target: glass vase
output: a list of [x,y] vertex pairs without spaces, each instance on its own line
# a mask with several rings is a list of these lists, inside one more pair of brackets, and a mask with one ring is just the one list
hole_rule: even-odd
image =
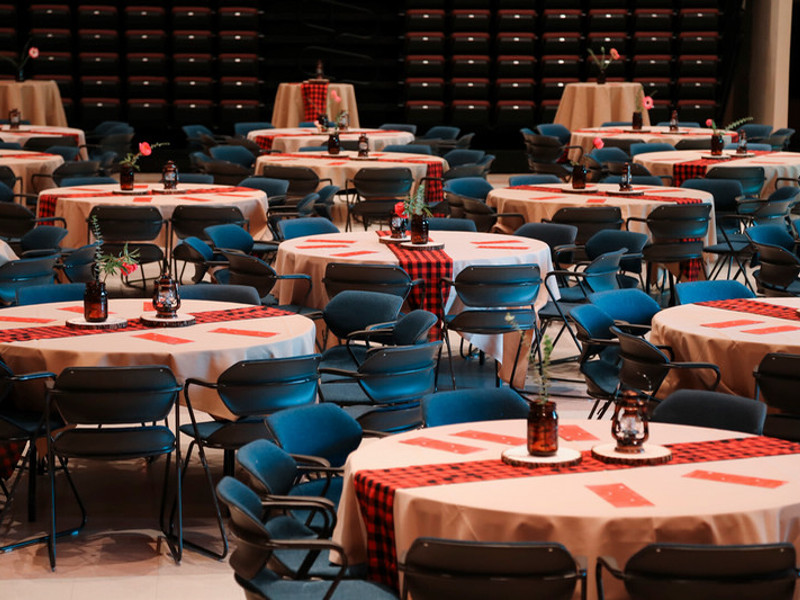
[[603,71],[599,71],[597,77],[597,84],[602,85],[606,83],[606,73]]
[[555,401],[532,402],[527,419],[527,449],[529,454],[535,456],[552,456],[558,452],[558,416]]
[[25,78],[24,69],[22,68],[17,69],[16,80],[18,82],[25,82]]
[[328,153],[334,155],[339,154],[341,149],[341,145],[339,136],[339,132],[334,132],[329,135],[327,143]]
[[410,229],[410,233],[411,243],[416,244],[428,244],[429,223],[426,215],[422,214],[415,214],[411,216]]
[[85,284],[84,299],[84,319],[88,322],[93,323],[97,323],[106,321],[108,317],[108,298],[105,283],[100,281],[92,281]]
[[640,111],[634,111],[632,115],[632,130],[641,130],[643,127],[643,113]]
[[134,189],[135,170],[133,166],[129,165],[120,165],[120,170],[119,174],[120,180],[120,189],[124,191],[133,191]]
[[711,154],[717,156],[722,155],[723,151],[723,148],[725,144],[724,137],[721,133],[715,133],[711,135]]
[[573,166],[571,179],[572,189],[584,189],[586,185],[587,172],[583,165],[577,164]]

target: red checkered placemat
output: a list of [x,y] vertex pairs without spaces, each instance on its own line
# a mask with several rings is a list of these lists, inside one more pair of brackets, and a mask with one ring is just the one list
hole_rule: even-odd
[[[367,530],[368,567],[371,580],[398,587],[393,503],[396,490],[402,489],[539,476],[616,470],[634,468],[630,465],[604,463],[592,457],[591,451],[584,451],[580,464],[569,467],[542,467],[531,469],[514,467],[499,460],[488,460],[414,466],[397,468],[358,471],[354,477],[355,490]],[[669,465],[795,454],[800,454],[800,444],[766,437],[750,437],[713,441],[684,443],[667,445],[674,453]]]
[[[46,218],[55,216],[55,210],[57,202],[63,198],[68,198],[121,197],[112,190],[85,191],[78,193],[69,193],[68,188],[65,193],[42,193],[39,198],[38,203],[39,218]],[[212,188],[195,188],[180,191],[180,194],[216,194],[236,192],[253,192],[251,188],[232,186]],[[128,196],[135,201],[142,196]]]
[[[388,246],[398,259],[400,266],[407,271],[412,279],[423,279],[425,288],[421,290],[419,285],[412,288],[408,300],[411,307],[427,310],[435,314],[441,319],[445,315],[440,287],[442,277],[451,278],[453,273],[453,259],[443,250],[411,250],[403,248],[398,244],[388,244]],[[431,339],[441,339],[441,330],[438,322],[431,331]],[[378,231],[379,236],[390,235],[389,231]]]
[[[731,158],[721,159],[709,159],[705,158],[696,160],[677,163],[673,164],[673,185],[679,187],[683,181],[694,178],[704,178],[709,167],[741,160],[749,157],[738,157],[732,156]],[[757,151],[753,153],[757,155],[769,154],[769,152],[763,151]]]
[[303,105],[304,121],[316,121],[320,114],[327,114],[327,101],[329,81],[306,81],[301,84],[301,90]]
[[755,301],[748,299],[729,299],[715,301],[697,302],[698,305],[728,310],[777,318],[794,321],[800,321],[800,316],[796,308]]

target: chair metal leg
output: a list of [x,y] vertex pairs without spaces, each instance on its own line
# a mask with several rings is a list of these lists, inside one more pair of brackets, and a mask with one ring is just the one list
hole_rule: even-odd
[[456,389],[456,385],[453,360],[451,346],[447,329],[444,326],[442,329],[443,335],[447,348],[451,379],[452,389],[454,390]]
[[[48,541],[48,547],[51,570],[55,571],[56,563],[56,539],[60,537],[76,535],[85,525],[87,521],[87,515],[85,507],[79,495],[76,487],[68,469],[66,461],[59,455],[58,459],[70,487],[81,511],[81,522],[79,526],[64,530],[56,531],[56,503],[55,480],[55,456],[51,446],[48,453],[49,459],[50,495],[50,535],[39,538],[39,541]],[[48,439],[51,437],[48,431]]]

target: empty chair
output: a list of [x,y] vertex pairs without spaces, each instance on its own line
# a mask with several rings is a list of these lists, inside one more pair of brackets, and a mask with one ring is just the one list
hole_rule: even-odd
[[385,123],[381,125],[380,124],[379,129],[385,130],[406,131],[415,135],[417,131],[417,127],[415,124],[401,123]]
[[255,157],[246,147],[239,145],[218,145],[210,148],[209,152],[213,159],[218,160],[223,160],[237,164],[248,169],[252,169],[255,161]]
[[267,195],[267,199],[270,207],[281,205],[286,203],[290,181],[283,179],[277,179],[261,176],[252,176],[241,180],[238,184],[239,187],[247,187],[264,191]]
[[598,598],[604,600],[603,576],[604,570],[623,582],[632,600],[648,600],[674,598],[735,598],[788,600],[793,597],[797,579],[796,556],[794,547],[789,543],[754,545],[692,545],[657,543],[645,546],[628,559],[624,568],[620,568],[612,558],[602,556],[598,558],[597,567]]
[[312,169],[305,167],[281,166],[277,165],[265,164],[261,170],[261,175],[264,177],[289,181],[289,186],[286,193],[289,199],[299,199],[315,192],[322,182],[333,183],[330,179],[321,179]]
[[776,352],[770,352],[764,356],[759,364],[754,370],[753,374],[756,384],[755,399],[761,398],[769,409],[764,426],[764,435],[800,442],[800,408],[797,403],[795,391],[800,380],[800,355]]
[[674,392],[660,402],[653,411],[651,418],[653,422],[669,423],[721,429],[761,435],[767,412],[767,404],[748,398],[713,391],[682,389]]
[[278,227],[282,239],[287,240],[299,237],[332,233],[339,233],[339,229],[329,220],[325,218],[315,217],[307,217],[302,218],[279,220]]
[[368,264],[329,262],[326,266],[322,282],[329,298],[333,298],[343,290],[358,290],[390,294],[405,299],[414,287],[424,285],[423,279],[412,279],[406,271],[398,265],[386,264]]
[[800,296],[800,260],[794,252],[794,240],[785,227],[778,225],[759,225],[745,229],[745,234],[750,240],[753,248],[756,253],[759,267],[754,273],[760,291],[767,296]]
[[197,236],[204,238],[210,239],[215,249],[222,250],[231,250],[263,257],[276,251],[277,245],[275,242],[265,242],[254,240],[250,233],[239,225],[232,222],[208,226],[203,228],[203,236]]
[[60,284],[51,284],[35,285],[23,287],[16,290],[16,305],[25,305],[83,300],[86,285],[82,283],[62,283]]
[[737,281],[731,280],[712,280],[710,281],[695,281],[678,283],[675,288],[677,304],[688,304],[693,303],[740,298],[754,298],[755,294],[743,284]]
[[737,127],[737,132],[744,132],[749,143],[750,142],[758,142],[770,136],[773,130],[772,125],[753,123],[746,123]]
[[652,319],[661,309],[660,305],[646,293],[639,289],[620,289],[596,292],[589,294],[589,302],[602,310],[612,318],[618,326],[623,328],[630,332],[643,334],[649,330]]
[[412,153],[413,154],[423,154],[432,155],[433,153],[431,146],[423,144],[390,144],[383,147],[382,152]]
[[404,167],[384,168],[363,168],[358,171],[353,178],[351,184],[355,191],[354,199],[348,201],[347,230],[351,228],[353,220],[360,220],[366,229],[372,222],[387,222],[394,212],[394,207],[397,202],[402,201],[408,197],[414,183],[414,179],[409,169]]
[[180,287],[180,296],[182,300],[205,300],[247,304],[261,306],[261,300],[256,289],[252,286],[223,284],[207,284],[182,285]]
[[429,217],[428,220],[429,230],[432,231],[438,230],[461,231],[476,232],[477,230],[475,221],[464,218],[455,218]]
[[568,144],[571,138],[571,133],[567,127],[561,124],[552,123],[538,124],[535,129],[540,135],[552,136],[556,137],[564,144]]
[[561,184],[562,180],[558,176],[550,174],[531,174],[529,175],[518,175],[509,177],[508,184],[510,186],[536,185],[541,184]]
[[655,152],[674,151],[675,147],[671,144],[664,142],[648,142],[644,143],[631,143],[629,153],[631,157],[641,154]]
[[207,227],[222,224],[235,224],[243,227],[247,225],[247,220],[237,206],[194,206],[186,204],[180,204],[174,208],[170,221],[171,247],[178,241],[190,237],[197,237],[203,240],[210,240],[203,230]]
[[529,405],[517,392],[509,388],[467,389],[439,392],[426,396],[422,400],[422,410],[423,426],[428,427],[478,421],[527,418],[529,410]]
[[623,222],[620,207],[606,206],[598,207],[567,207],[558,209],[549,220],[542,219],[546,222],[575,225],[578,229],[575,241],[577,245],[582,245],[598,231],[606,229],[620,229]]
[[450,216],[456,218],[465,218],[463,200],[465,197],[484,201],[491,190],[495,188],[483,178],[479,177],[463,177],[465,178],[452,179],[447,181],[444,186],[444,193],[449,209]]
[[750,166],[715,166],[708,169],[705,176],[710,179],[735,179],[741,182],[743,190],[743,194],[747,197],[759,197],[765,181],[765,174],[764,167]]
[[0,266],[0,304],[10,305],[16,302],[17,292],[20,288],[35,285],[53,284],[54,283],[56,256],[52,255],[41,257],[12,260]]

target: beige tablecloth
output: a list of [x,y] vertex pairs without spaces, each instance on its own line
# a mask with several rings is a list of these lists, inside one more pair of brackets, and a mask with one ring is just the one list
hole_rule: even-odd
[[[790,455],[576,473],[399,489],[393,501],[397,557],[400,561],[415,538],[425,536],[488,541],[552,541],[564,544],[571,553],[589,558],[588,597],[596,598],[593,573],[597,555],[612,555],[622,565],[635,551],[652,542],[730,544],[787,542],[800,544],[800,455]],[[334,540],[344,545],[350,564],[364,562],[367,553],[365,528],[353,484],[353,474],[363,470],[498,459],[509,445],[456,435],[467,431],[515,436],[525,439],[525,421],[497,421],[454,425],[404,433],[366,444],[348,459]],[[739,432],[651,423],[649,444],[694,442],[746,437]],[[560,429],[565,434],[565,425],[577,426],[594,438],[589,441],[560,441],[561,446],[585,451],[598,444],[612,442],[609,421],[561,420]],[[621,484],[645,498],[649,505],[616,507],[587,486]],[[786,483],[772,488],[688,477],[699,470],[769,479]],[[417,437],[474,447],[466,454],[403,442]],[[619,584],[605,577],[607,598],[627,598]]]
[[[636,109],[636,97],[637,91],[643,91],[642,84],[630,82],[610,82],[600,85],[595,82],[582,82],[580,83],[570,83],[566,85],[553,122],[564,125],[572,131],[578,129],[588,127],[600,127],[604,122],[615,121],[630,121],[633,113]],[[643,113],[643,125],[648,126],[650,122],[648,113],[645,109]]]
[[[271,122],[276,128],[297,127],[304,119],[301,83],[280,83],[275,98]],[[331,121],[343,110],[349,111],[350,127],[359,127],[359,117],[354,88],[352,84],[330,83],[328,93],[327,114]],[[340,98],[340,102],[334,101],[330,93],[335,90]]]
[[[328,300],[322,281],[327,263],[332,262],[387,264],[399,264],[398,258],[386,245],[379,242],[377,234],[373,231],[321,235],[294,239],[281,242],[274,267],[280,274],[303,273],[311,276],[313,283],[311,294],[305,301],[310,307],[323,308]],[[524,264],[531,263],[539,265],[542,280],[552,268],[550,251],[546,244],[533,239],[492,234],[443,231],[433,231],[430,239],[446,244],[444,250],[453,260],[453,278],[467,266],[476,265]],[[503,337],[498,336],[463,334],[474,345],[502,363],[501,376],[510,377],[518,339],[517,334],[509,334]],[[280,304],[303,301],[304,287],[297,285],[297,291],[291,282],[280,281],[273,292],[279,299]],[[455,293],[451,290],[445,309],[459,310]],[[547,300],[547,292],[542,285],[536,304],[538,310]],[[479,241],[500,246],[496,248],[479,247]],[[330,247],[338,242],[339,248]],[[519,375],[523,375],[523,370],[518,369]],[[518,379],[518,386],[524,384]],[[520,247],[511,249],[510,245]]]
[[34,193],[37,186],[44,182],[51,182],[50,178],[42,178],[35,186],[32,182],[32,175],[37,174],[50,174],[65,162],[60,155],[25,151],[0,149],[0,165],[8,167],[21,179],[15,188],[15,192]]
[[[28,126],[24,125],[17,129],[12,129],[7,125],[0,125],[0,140],[7,142],[16,142],[23,146],[32,137],[57,137],[70,136],[74,138],[77,146],[85,146],[86,143],[84,131],[76,128],[49,126]],[[89,157],[85,147],[80,149],[80,158],[85,160]]]
[[[785,177],[796,179],[800,176],[800,153],[792,152],[774,152],[762,154],[747,158],[739,158],[735,156],[735,151],[729,151],[724,155],[733,157],[727,160],[721,160],[713,159],[709,160],[706,170],[716,166],[742,167],[747,166],[760,166],[764,168],[765,174],[765,182],[762,188],[762,195],[768,195],[775,190],[776,178]],[[709,156],[709,151],[684,150],[686,151],[672,151],[641,154],[634,157],[634,161],[643,165],[654,175],[673,175],[673,167],[677,163],[700,160]]]
[[35,125],[50,125],[64,127],[68,125],[58,85],[52,80],[28,80],[21,82],[6,80],[0,80],[0,118],[7,118],[8,112],[15,108],[20,110],[23,118]]
[[[653,318],[651,338],[652,343],[672,346],[675,361],[710,362],[719,366],[722,376],[718,391],[753,397],[755,388],[752,373],[766,353],[773,352],[800,353],[800,329],[778,332],[758,333],[756,330],[782,326],[800,326],[800,322],[717,308],[690,304],[670,308],[660,312]],[[663,396],[676,389],[683,387],[705,389],[703,384],[713,381],[708,372],[703,373],[685,370],[668,375],[659,394]],[[761,298],[757,301],[800,309],[800,298]],[[735,324],[742,320],[753,321],[749,324]]]
[[[17,372],[51,371],[57,374],[68,366],[127,366],[157,364],[168,365],[181,382],[190,376],[214,381],[227,368],[240,360],[294,356],[314,353],[315,326],[313,320],[297,315],[256,319],[247,319],[201,324],[178,328],[129,331],[123,330],[107,333],[21,342],[0,342],[0,356]],[[82,316],[82,303],[67,302],[0,309],[0,330],[57,325],[63,325],[66,320]],[[110,316],[135,320],[144,312],[153,312],[148,300],[140,299],[113,299],[109,301]],[[232,416],[214,392],[192,396],[194,408],[225,418]],[[185,314],[239,308],[244,305],[230,303],[189,300],[183,302],[178,314]],[[52,320],[44,323],[14,322],[14,317]],[[145,339],[140,336],[149,332],[165,336],[162,340]],[[276,334],[268,337],[241,332],[271,332]]]
[[[123,195],[118,192],[119,186],[115,184],[53,188],[41,192],[39,208],[41,214],[46,204],[41,200],[46,196],[55,197],[55,210],[52,214],[66,219],[69,233],[62,242],[62,247],[78,247],[87,243],[88,228],[86,219],[94,206],[101,205],[134,206],[156,206],[164,219],[169,219],[178,205],[201,206],[238,206],[249,223],[250,233],[256,239],[261,239],[267,232],[266,214],[267,198],[263,191],[249,188],[233,188],[229,186],[198,184],[179,184],[178,189],[192,191],[184,194],[158,194],[164,188],[161,183],[136,184],[136,189],[142,193],[137,195]],[[167,243],[166,226],[155,243],[163,246]]]
[[[711,205],[713,199],[712,195],[702,191],[668,187],[652,186],[635,186],[636,190],[644,191],[643,196],[601,195],[589,193],[581,193],[550,191],[556,188],[571,190],[570,184],[543,184],[538,186],[526,186],[514,188],[498,188],[491,191],[487,197],[487,204],[503,213],[519,213],[524,215],[527,222],[539,222],[552,217],[558,209],[565,207],[619,206],[624,220],[630,217],[646,218],[655,207],[669,202],[668,198],[696,198]],[[714,212],[712,207],[708,234],[706,238],[706,244],[716,243]],[[590,184],[599,191],[614,192],[619,190],[618,184]],[[647,233],[648,229],[645,223],[631,221],[630,230]],[[662,196],[664,199],[645,199],[649,196]]]
[[[640,140],[646,142],[661,142],[675,145],[682,140],[709,139],[713,130],[704,128],[681,127],[677,132],[670,132],[667,126],[652,126],[644,128],[640,131],[635,131],[629,128],[617,127],[600,127],[584,128],[572,131],[570,145],[581,146],[585,155],[593,151],[595,138],[599,137],[604,141],[608,139],[629,140]],[[570,159],[577,160],[578,150],[570,150]],[[731,142],[732,136],[729,134],[724,136],[726,143]]]
[[[295,128],[256,130],[249,132],[247,137],[264,147],[264,139],[271,138],[271,149],[278,152],[291,153],[299,151],[300,147],[311,146],[326,146],[329,137],[328,133],[320,133],[314,128]],[[340,141],[350,141],[356,143],[362,132],[368,135],[369,151],[380,151],[388,144],[410,144],[414,139],[413,134],[403,131],[393,131],[377,129],[356,129],[352,128],[340,133]]]

